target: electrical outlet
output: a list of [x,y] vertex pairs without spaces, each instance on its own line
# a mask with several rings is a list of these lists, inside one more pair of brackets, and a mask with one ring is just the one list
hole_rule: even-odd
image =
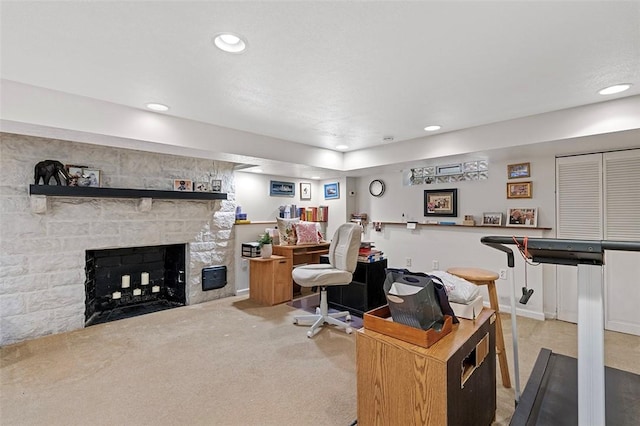
[[500,269],[499,274],[499,278],[503,280],[506,280],[507,278],[507,270],[505,269]]
[[433,260],[432,265],[432,269],[435,270],[439,270],[439,261],[437,260]]
[[412,258],[408,257],[406,259],[406,265],[407,267],[411,267],[412,265]]

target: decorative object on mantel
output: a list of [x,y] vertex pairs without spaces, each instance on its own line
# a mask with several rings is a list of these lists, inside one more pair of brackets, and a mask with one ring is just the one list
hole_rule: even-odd
[[78,186],[78,181],[83,175],[83,169],[89,167],[82,165],[72,165],[68,164],[64,166],[69,176],[67,180],[67,186]]
[[197,192],[209,192],[210,188],[209,186],[209,182],[196,182],[194,185],[194,191]]
[[507,183],[507,199],[522,198],[532,198],[532,181],[527,181],[525,182],[519,182]]
[[216,179],[211,179],[210,184],[210,189],[213,193],[214,192],[218,193],[222,191],[222,180]]
[[173,185],[174,191],[191,192],[192,190],[192,181],[188,179],[175,179]]
[[511,179],[523,178],[527,178],[531,176],[530,169],[530,163],[525,163],[511,164],[507,166],[508,174],[508,178]]
[[537,227],[537,208],[510,208],[507,213],[508,221],[508,225],[512,226],[533,227]]
[[465,215],[464,218],[463,225],[468,226],[475,226],[475,220],[473,215]]
[[82,176],[78,180],[78,186],[93,187],[101,187],[101,174],[100,170],[96,169],[82,168]]
[[488,160],[475,160],[461,163],[442,165],[430,166],[410,169],[409,185],[429,184],[440,183],[450,183],[463,181],[484,180],[488,179]]
[[376,232],[381,232],[382,228],[382,222],[378,221],[373,221],[375,222],[372,222],[373,227]]
[[424,216],[444,216],[457,217],[457,189],[444,189],[440,190],[424,190]]
[[60,161],[54,160],[45,160],[36,164],[34,172],[35,185],[39,185],[40,180],[42,180],[44,185],[49,185],[51,178],[54,178],[58,186],[62,185],[60,178],[61,174],[64,178],[66,184],[69,180],[69,175],[64,166]]
[[273,244],[273,239],[269,232],[265,232],[258,240],[260,251],[261,257],[267,259],[272,256]]

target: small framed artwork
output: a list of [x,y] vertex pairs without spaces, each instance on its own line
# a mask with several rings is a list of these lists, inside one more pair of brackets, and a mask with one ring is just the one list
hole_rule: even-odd
[[192,181],[188,179],[175,179],[174,182],[174,191],[192,192],[193,188]]
[[218,193],[222,191],[222,180],[216,179],[212,179],[210,182],[210,188],[211,192],[216,192]]
[[195,182],[193,186],[194,192],[210,192],[210,186],[209,182]]
[[507,210],[508,224],[510,226],[537,227],[537,218],[538,208],[511,208]]
[[82,168],[82,177],[85,181],[86,185],[84,186],[93,187],[101,187],[101,171],[97,169]]
[[457,217],[457,189],[444,189],[442,190],[424,190],[424,216],[442,216]]
[[324,185],[324,196],[325,200],[330,199],[339,199],[340,196],[339,191],[339,183],[335,182],[336,183],[329,183]]
[[502,226],[502,220],[503,214],[500,212],[486,212],[488,213],[483,213],[482,220],[482,225]]
[[303,200],[311,200],[311,183],[300,183],[300,199]]
[[66,164],[65,168],[68,174],[67,185],[70,186],[80,186],[79,180],[82,176],[82,172],[83,168],[87,168],[87,166],[75,165],[70,165]]
[[270,196],[282,196],[293,197],[295,194],[295,184],[292,182],[270,181]]
[[524,163],[512,164],[507,166],[508,172],[508,179],[522,178],[526,178],[531,176],[530,171],[530,163],[526,162],[528,163]]
[[507,183],[507,199],[522,198],[532,198],[532,184],[531,180],[526,182],[521,182]]

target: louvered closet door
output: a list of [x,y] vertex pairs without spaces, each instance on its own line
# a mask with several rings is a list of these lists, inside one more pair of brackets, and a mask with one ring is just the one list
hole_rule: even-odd
[[[640,241],[640,149],[603,154],[604,166],[604,238],[609,240]],[[640,252],[607,251],[605,259],[605,329],[640,335]]]
[[[556,159],[556,208],[557,238],[576,239],[591,239],[598,240],[602,239],[603,230],[602,183],[602,154],[590,154]],[[557,265],[556,270],[558,319],[577,323],[577,267]]]

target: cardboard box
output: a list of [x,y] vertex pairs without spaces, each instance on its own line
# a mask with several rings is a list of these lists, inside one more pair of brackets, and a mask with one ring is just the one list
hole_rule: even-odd
[[482,296],[477,296],[473,301],[468,304],[461,304],[450,302],[450,304],[456,316],[460,318],[469,319],[474,319],[474,313],[476,318],[483,308],[483,301]]

